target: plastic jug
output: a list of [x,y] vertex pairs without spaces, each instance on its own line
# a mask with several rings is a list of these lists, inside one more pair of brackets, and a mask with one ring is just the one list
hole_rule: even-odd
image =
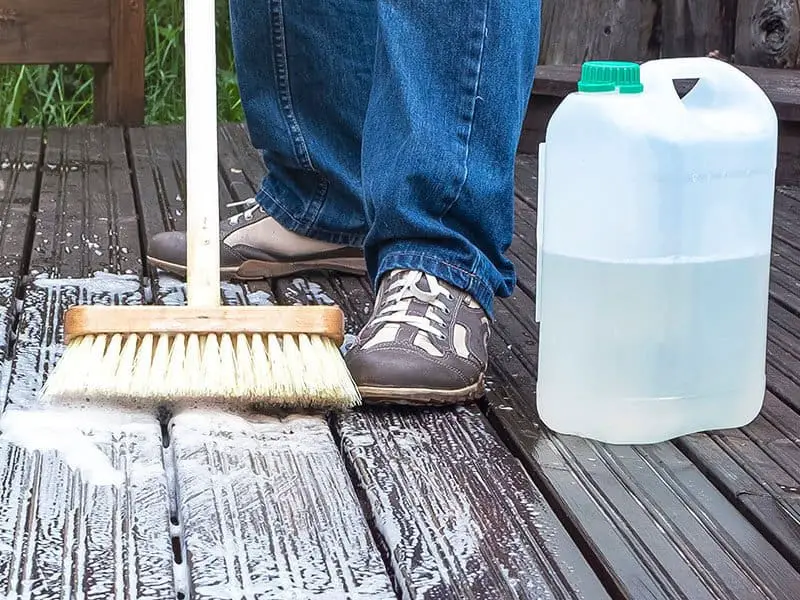
[[[743,426],[757,416],[764,400],[768,294],[777,145],[777,117],[772,104],[757,84],[735,67],[711,58],[659,59],[640,66],[632,63],[592,62],[584,64],[578,90],[566,97],[552,116],[540,151],[536,319],[540,322],[537,395],[538,412],[544,424],[555,431],[612,443],[654,443],[694,432]],[[697,83],[682,99],[674,89],[675,79],[697,79]]]

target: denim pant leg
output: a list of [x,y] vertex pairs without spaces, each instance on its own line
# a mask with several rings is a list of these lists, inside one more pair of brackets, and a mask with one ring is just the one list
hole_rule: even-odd
[[364,246],[369,267],[377,280],[385,271],[398,267],[419,269],[433,274],[470,293],[492,316],[494,296],[510,296],[516,283],[513,264],[504,256],[512,240],[514,221],[514,159],[539,53],[540,0],[436,0],[379,0],[377,55],[364,131],[362,170],[370,227]]
[[230,0],[232,38],[239,88],[251,141],[261,153],[268,170],[257,196],[258,201],[281,225],[299,234],[334,243],[362,246],[367,228],[361,181],[361,148],[363,125],[370,90],[375,51],[377,14],[374,0]]
[[432,3],[415,0],[231,0],[232,30],[240,89],[251,137],[270,170],[257,199],[285,228],[326,241],[364,246],[368,266],[375,285],[386,270],[412,267],[431,273],[472,294],[491,316],[494,295],[509,296],[515,284],[513,264],[504,256],[512,239],[514,157],[538,57],[540,0],[438,0]]

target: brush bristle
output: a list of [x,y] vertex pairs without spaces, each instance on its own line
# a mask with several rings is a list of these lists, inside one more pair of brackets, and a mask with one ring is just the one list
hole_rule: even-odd
[[267,408],[347,409],[361,404],[360,396],[339,349],[331,339],[317,335],[259,334],[143,334],[85,335],[72,339],[43,387],[41,394],[44,402],[67,403],[102,403],[137,407],[189,405],[194,407],[252,405],[255,410]]

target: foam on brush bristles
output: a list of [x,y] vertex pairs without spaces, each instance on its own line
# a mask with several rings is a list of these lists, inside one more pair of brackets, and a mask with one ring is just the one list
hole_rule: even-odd
[[117,334],[77,337],[71,340],[40,393],[45,401],[123,405],[135,408],[152,408],[156,405],[180,406],[228,406],[236,408],[245,403],[257,409],[282,408],[344,409],[359,405],[360,396],[338,348],[332,340],[317,335],[261,334],[189,334]]

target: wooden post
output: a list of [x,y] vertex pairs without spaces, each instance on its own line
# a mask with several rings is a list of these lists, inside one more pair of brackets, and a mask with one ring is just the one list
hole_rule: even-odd
[[736,17],[736,0],[662,0],[662,28],[663,34],[662,57],[704,56],[716,50],[723,56],[730,56],[734,50],[734,37]]
[[111,63],[95,65],[94,70],[95,77],[94,118],[96,122],[137,126],[144,124],[145,106],[145,82],[144,78],[145,44],[145,0],[109,0]]
[[744,65],[783,68],[800,68],[800,4],[795,0],[738,0],[738,11],[736,27],[735,63]]

